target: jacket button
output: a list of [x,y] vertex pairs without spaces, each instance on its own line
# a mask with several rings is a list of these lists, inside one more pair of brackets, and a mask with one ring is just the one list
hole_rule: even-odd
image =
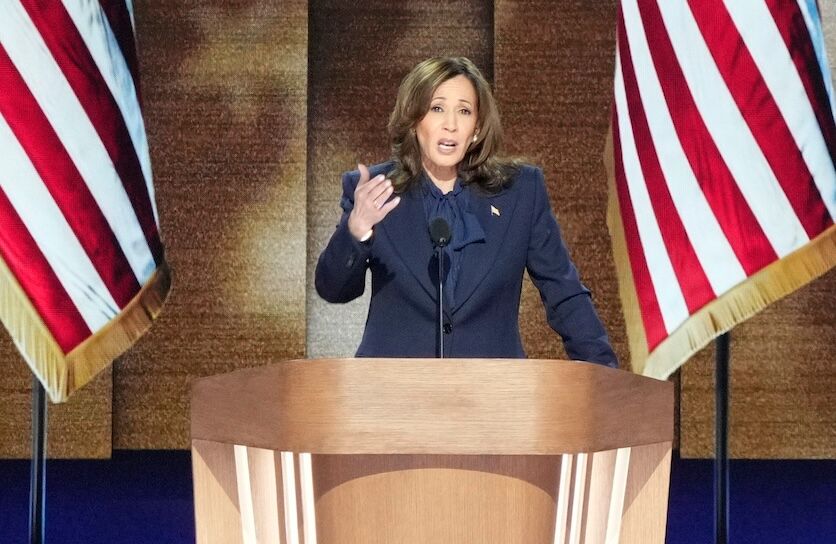
[[442,329],[445,335],[446,334],[450,334],[452,331],[452,325],[449,323],[444,323]]
[[354,265],[356,258],[354,255],[350,255],[352,256],[349,256],[346,262],[346,266],[347,268],[351,268]]

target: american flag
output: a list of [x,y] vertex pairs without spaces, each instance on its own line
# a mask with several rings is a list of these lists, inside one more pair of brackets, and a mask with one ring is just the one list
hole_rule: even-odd
[[834,98],[816,0],[620,0],[612,124],[612,163],[609,219],[634,371],[660,378],[667,377],[710,340],[836,265],[836,192]]
[[132,344],[146,330],[160,310],[171,284],[159,233],[148,147],[140,108],[137,61],[134,43],[132,4],[130,0],[3,0],[0,4],[0,317],[23,355],[55,403],[63,401]]

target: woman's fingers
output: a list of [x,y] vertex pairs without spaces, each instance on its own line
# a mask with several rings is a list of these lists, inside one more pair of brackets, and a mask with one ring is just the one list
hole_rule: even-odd
[[374,209],[379,209],[380,207],[392,193],[391,181],[385,178],[383,174],[378,175],[373,178],[369,179],[367,169],[361,170],[361,178],[355,190],[355,208],[363,209],[368,206]]
[[369,172],[367,167],[363,163],[358,163],[358,170],[360,174],[360,178],[358,186],[363,184],[369,180]]
[[389,213],[400,201],[400,197],[391,198],[394,191],[391,181],[381,174],[371,178],[367,166],[358,163],[358,169],[360,173],[360,179],[355,189],[354,198],[354,207],[349,217],[349,228],[355,238],[360,239]]
[[358,163],[358,170],[360,174],[360,178],[355,189],[355,197],[360,193],[367,192],[380,184],[385,178],[384,174],[380,174],[370,179],[370,174],[367,167],[361,163]]
[[371,193],[380,188],[385,180],[385,176],[381,174],[370,179],[362,180],[358,184],[355,190],[355,199],[359,198],[363,195]]
[[393,189],[389,180],[385,180],[384,182],[371,189],[369,195],[376,208],[380,208],[386,201],[392,193]]
[[386,202],[379,210],[380,216],[378,222],[391,212],[399,203],[401,198],[398,196]]

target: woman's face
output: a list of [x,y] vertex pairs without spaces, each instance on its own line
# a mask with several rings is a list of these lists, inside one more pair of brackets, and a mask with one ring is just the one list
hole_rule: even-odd
[[428,111],[416,126],[416,133],[421,151],[423,166],[434,179],[448,179],[451,175],[455,177],[457,166],[462,160],[477,130],[478,108],[476,92],[474,87],[467,77],[459,75],[442,83],[435,89]]

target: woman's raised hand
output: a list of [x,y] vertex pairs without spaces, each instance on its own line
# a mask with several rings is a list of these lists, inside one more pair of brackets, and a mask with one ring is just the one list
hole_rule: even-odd
[[369,170],[364,164],[358,164],[358,169],[360,173],[360,178],[354,193],[354,206],[349,216],[348,227],[351,234],[358,240],[365,240],[369,237],[373,227],[378,223],[393,209],[400,203],[400,196],[389,200],[393,192],[391,181],[381,174],[369,180]]

